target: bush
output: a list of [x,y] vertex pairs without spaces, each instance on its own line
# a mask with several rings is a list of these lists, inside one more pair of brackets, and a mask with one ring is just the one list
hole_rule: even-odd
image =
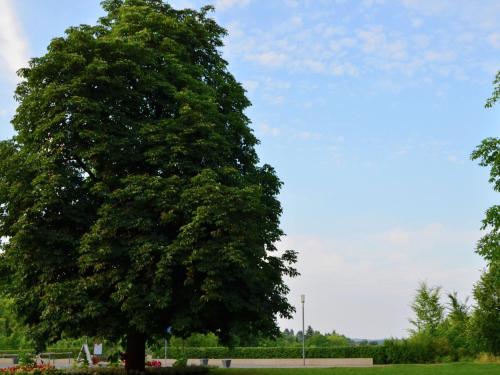
[[34,355],[31,353],[21,353],[18,360],[20,365],[30,366],[34,366],[36,365],[36,361]]
[[452,348],[446,338],[442,337],[434,337],[422,334],[423,335],[417,335],[409,339],[395,340],[386,340],[383,347],[385,348],[386,363],[400,364],[407,363],[435,363],[445,361],[449,361],[458,360],[456,353]]
[[500,363],[500,356],[496,356],[490,353],[480,353],[477,357],[475,361],[475,362],[480,363]]

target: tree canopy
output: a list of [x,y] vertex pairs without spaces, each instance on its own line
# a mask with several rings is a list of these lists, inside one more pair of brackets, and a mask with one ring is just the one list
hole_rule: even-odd
[[2,246],[6,279],[2,281],[14,301],[17,312],[41,345],[62,336],[97,335],[112,339],[127,337],[130,368],[143,368],[144,341],[162,335],[168,326],[176,335],[186,336],[193,332],[215,332],[226,342],[233,334],[277,334],[276,316],[290,317],[293,307],[285,300],[288,290],[283,277],[298,275],[292,264],[297,260],[294,251],[277,252],[275,244],[283,234],[278,222],[282,209],[277,197],[282,184],[271,165],[260,165],[255,149],[257,142],[244,111],[250,104],[241,85],[234,79],[220,53],[225,30],[207,15],[211,8],[177,10],[160,0],[108,0],[101,2],[107,14],[93,26],[70,27],[63,36],[52,40],[45,55],[30,60],[29,67],[19,70],[21,82],[15,91],[19,106],[12,122],[17,135],[0,143],[0,236],[9,239]]
[[[486,260],[487,268],[474,288],[474,295],[477,305],[473,315],[472,324],[480,342],[481,349],[500,355],[500,205],[494,205],[487,210],[480,229],[489,231],[478,241],[476,252]],[[483,140],[481,144],[475,149],[471,156],[473,160],[479,160],[479,165],[490,168],[490,175],[489,182],[493,184],[494,191],[500,192],[500,139],[496,137],[491,137]],[[484,107],[491,108],[500,100],[500,70],[493,83],[494,89],[491,97],[487,101]]]

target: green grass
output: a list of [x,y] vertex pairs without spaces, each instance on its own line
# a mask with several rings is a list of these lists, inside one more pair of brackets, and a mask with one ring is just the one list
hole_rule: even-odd
[[210,371],[210,375],[487,375],[500,374],[500,364],[452,363],[454,364],[411,365],[392,365],[368,368],[307,368],[303,369],[299,368],[280,368],[270,369],[266,368],[252,369],[214,369]]

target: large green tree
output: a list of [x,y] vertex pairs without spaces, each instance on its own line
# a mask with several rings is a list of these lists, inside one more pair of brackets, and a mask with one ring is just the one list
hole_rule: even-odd
[[161,335],[168,326],[175,335],[186,336],[192,332],[215,332],[226,342],[232,335],[255,334],[277,335],[276,316],[289,317],[293,309],[286,299],[288,290],[283,277],[296,275],[294,251],[278,253],[275,244],[283,234],[278,225],[282,209],[277,198],[281,184],[272,167],[260,164],[254,147],[258,142],[243,111],[250,105],[243,88],[230,73],[219,51],[226,31],[207,15],[210,7],[194,10],[176,10],[161,0],[106,0],[101,3],[107,14],[94,26],[84,25],[69,28],[64,36],[52,40],[45,55],[31,60],[28,68],[19,71],[22,80],[15,91],[19,106],[12,122],[17,133],[12,139],[0,143],[0,236],[7,238],[1,255],[7,277],[4,282],[21,318],[29,326],[40,346],[61,336],[98,335],[111,339],[126,337],[129,369],[143,369],[145,341]]
[[[500,205],[495,205],[488,209],[482,224],[482,230],[488,231],[478,242],[476,252],[486,259],[487,265],[486,270],[474,288],[474,295],[477,305],[472,318],[473,332],[477,337],[480,349],[489,351],[500,355]],[[490,175],[489,182],[493,184],[495,191],[500,192],[500,138],[491,137],[483,140],[481,144],[472,153],[472,160],[479,160],[479,165],[490,168]],[[500,70],[494,81],[494,88],[492,96],[487,101],[485,106],[491,109],[500,98]]]

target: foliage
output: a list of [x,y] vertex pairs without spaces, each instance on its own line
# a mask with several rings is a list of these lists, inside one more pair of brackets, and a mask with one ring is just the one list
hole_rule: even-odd
[[26,336],[26,331],[16,318],[14,312],[14,300],[0,296],[0,349],[20,349],[31,345]]
[[178,337],[174,336],[169,339],[169,345],[175,347],[185,347],[183,346],[192,347],[214,347],[218,346],[219,342],[218,338],[215,334],[210,332],[211,333],[203,334],[197,333],[193,334],[186,338]]
[[450,345],[451,351],[450,355],[451,359],[456,361],[466,356],[469,356],[473,354],[473,349],[471,344],[470,331],[470,309],[468,305],[468,298],[461,302],[456,292],[447,294],[449,302],[447,306],[448,313],[442,324],[440,330],[443,337],[446,337]]
[[450,356],[452,349],[448,341],[445,337],[439,337],[433,336],[427,333],[422,333],[420,334],[416,334],[409,339],[395,340],[387,340],[384,342],[384,346],[386,358],[386,363],[398,364],[405,363],[437,363]]
[[491,264],[489,268],[482,274],[480,279],[476,284],[474,288],[474,295],[477,305],[472,315],[470,326],[470,333],[474,340],[475,352],[480,351],[492,353],[494,355],[500,355],[500,274],[499,265],[495,264]]
[[58,375],[62,374],[62,372],[49,365],[28,365],[26,366],[23,365],[14,367],[6,368],[0,368],[0,374],[5,375]]
[[83,25],[66,29],[66,35],[52,40],[45,55],[31,60],[28,68],[20,69],[21,82],[15,91],[19,106],[12,123],[17,133],[11,140],[0,142],[0,236],[10,240],[2,245],[2,266],[8,279],[3,281],[19,315],[29,328],[38,350],[62,337],[99,336],[116,341],[126,336],[130,368],[142,369],[146,339],[162,337],[165,327],[171,327],[174,334],[185,337],[194,332],[216,332],[223,341],[246,334],[278,335],[277,316],[290,317],[293,309],[286,299],[288,290],[283,277],[297,275],[293,250],[278,254],[275,244],[283,234],[278,224],[282,208],[277,198],[281,184],[271,165],[260,165],[255,149],[257,143],[244,112],[250,104],[242,87],[229,72],[219,50],[226,31],[207,15],[210,8],[177,10],[160,0],[106,0],[102,3],[106,13],[95,26]]
[[478,357],[476,358],[475,362],[480,363],[496,363],[500,364],[500,356],[495,356],[490,353],[480,353]]
[[[236,346],[265,347],[302,347],[301,330],[296,333],[292,330],[284,329],[276,337],[256,336],[239,340],[239,345],[233,345]],[[334,331],[323,334],[309,326],[306,334],[305,347],[321,347],[342,346],[355,345],[355,343],[344,335],[339,334]],[[195,333],[185,339],[181,337],[174,336],[170,337],[168,344],[171,347],[177,347],[181,348],[188,347],[215,347],[220,346],[218,337],[212,333],[203,334]],[[158,340],[150,344],[150,349],[155,352],[159,352],[164,349],[164,340]],[[237,340],[232,341],[237,343]],[[379,343],[375,342],[375,345]]]
[[20,365],[29,366],[36,366],[36,361],[35,356],[31,353],[21,353],[19,356],[18,361]]
[[461,301],[456,292],[447,294],[448,303],[444,305],[441,301],[441,287],[428,287],[425,283],[421,283],[411,306],[415,313],[415,319],[409,320],[413,327],[410,331],[411,335],[409,339],[399,340],[387,340],[383,343],[387,350],[387,359],[389,363],[426,363],[448,361],[457,361],[473,357],[478,352],[472,342],[471,329],[471,314],[467,299]]
[[[471,332],[475,339],[475,344],[478,349],[488,351],[496,355],[500,354],[500,206],[494,205],[487,210],[481,229],[489,231],[478,241],[476,252],[486,260],[488,266],[474,288],[474,295],[477,305],[471,320]],[[472,152],[471,159],[480,161],[478,165],[491,168],[489,182],[493,184],[494,191],[500,192],[500,139],[491,137],[483,140],[481,144]],[[487,101],[485,106],[490,109],[500,98],[500,70],[496,76],[494,83],[494,90],[492,95]]]
[[500,101],[500,71],[498,71],[495,78],[493,82],[494,88],[492,95],[489,99],[487,99],[485,106],[487,108],[491,108],[499,99]]
[[184,356],[184,353],[182,353],[180,357],[173,363],[173,367],[186,367],[187,365],[188,359],[189,358]]
[[436,335],[438,329],[444,318],[444,307],[440,301],[440,295],[441,287],[430,287],[424,282],[420,283],[413,301],[411,307],[415,314],[415,318],[409,321],[415,327],[409,331],[413,334],[423,334]]

